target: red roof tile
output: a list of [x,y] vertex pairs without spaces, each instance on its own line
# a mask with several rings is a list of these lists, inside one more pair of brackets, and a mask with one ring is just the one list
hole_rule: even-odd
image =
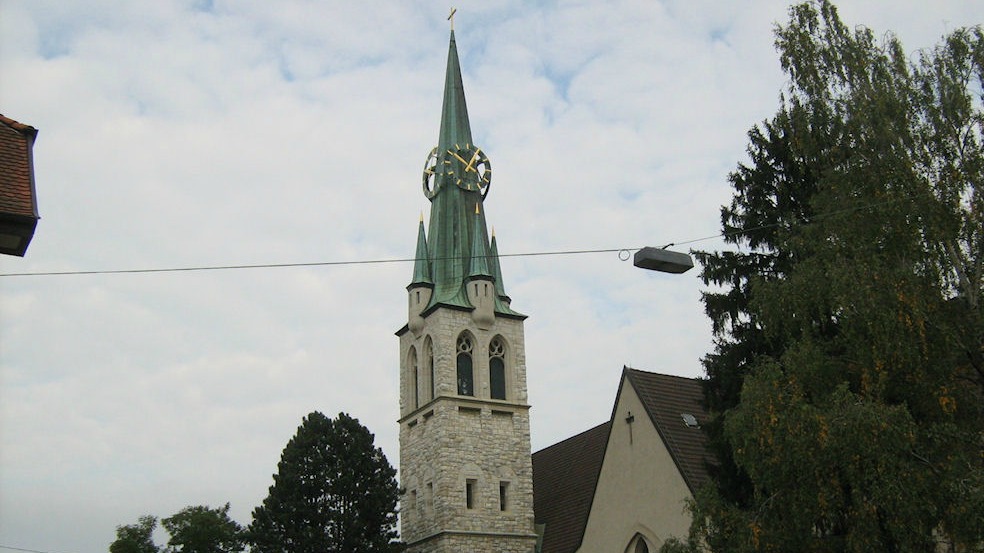
[[0,114],[0,213],[37,219],[38,215],[34,188],[32,150],[37,130],[31,126],[20,123]]

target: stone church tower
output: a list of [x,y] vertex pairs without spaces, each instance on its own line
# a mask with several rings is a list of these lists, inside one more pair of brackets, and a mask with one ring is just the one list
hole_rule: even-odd
[[431,202],[429,225],[425,233],[423,217],[419,225],[413,278],[408,287],[409,323],[396,333],[400,340],[400,479],[404,493],[401,503],[401,535],[412,553],[531,553],[535,547],[529,414],[525,367],[524,316],[513,310],[504,289],[495,238],[488,235],[484,205],[492,178],[488,156],[472,141],[453,29],[451,33],[438,146],[429,153],[423,175],[424,194]]

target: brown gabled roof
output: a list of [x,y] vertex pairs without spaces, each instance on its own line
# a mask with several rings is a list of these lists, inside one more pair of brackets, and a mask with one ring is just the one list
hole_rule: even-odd
[[707,416],[703,406],[703,392],[700,380],[676,376],[647,372],[625,367],[624,373],[643,403],[651,420],[665,443],[670,454],[691,491],[695,493],[708,479],[707,463],[711,460],[704,432],[698,427],[688,426],[683,418],[685,414],[692,415],[701,425],[706,422]]
[[580,547],[608,441],[610,421],[600,425],[532,454],[535,523],[543,526],[541,553],[572,553]]
[[31,126],[23,124],[0,114],[0,213],[37,219],[38,215],[34,188],[32,154],[33,143],[38,131]]

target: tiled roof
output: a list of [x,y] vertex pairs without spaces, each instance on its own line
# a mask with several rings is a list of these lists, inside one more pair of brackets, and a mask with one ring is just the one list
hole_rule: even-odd
[[587,521],[607,444],[610,426],[609,421],[535,453],[532,455],[535,523],[544,525],[541,553],[572,553],[580,546]]
[[701,425],[706,422],[707,416],[703,406],[703,392],[700,380],[676,376],[660,374],[625,368],[625,374],[645,406],[648,413],[690,489],[693,494],[708,480],[707,464],[711,458],[707,450],[707,442],[704,432],[698,427],[686,425],[683,415],[692,415]]
[[32,149],[37,130],[0,114],[0,213],[37,219],[37,209],[32,176]]

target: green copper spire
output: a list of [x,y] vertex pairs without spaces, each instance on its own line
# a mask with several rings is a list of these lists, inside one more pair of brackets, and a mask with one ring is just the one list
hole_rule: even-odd
[[423,219],[421,214],[418,231],[417,245],[416,249],[413,279],[410,286],[420,284],[432,284],[429,259]]
[[[467,277],[478,275],[495,278],[489,263],[492,258],[483,204],[491,177],[489,161],[484,152],[473,144],[454,33],[452,30],[449,46],[439,140],[425,171],[425,194],[431,201],[431,205],[426,252],[429,260],[429,273],[434,289],[425,313],[440,306],[466,310],[472,309],[465,287]],[[515,317],[526,317],[510,309],[508,303],[496,297],[495,313]],[[418,280],[418,269],[424,269],[415,266],[414,281]]]
[[472,144],[472,139],[459,62],[454,33],[453,29],[451,32],[445,84],[443,107],[438,145],[438,151],[444,153],[450,149],[459,149],[468,145]]

